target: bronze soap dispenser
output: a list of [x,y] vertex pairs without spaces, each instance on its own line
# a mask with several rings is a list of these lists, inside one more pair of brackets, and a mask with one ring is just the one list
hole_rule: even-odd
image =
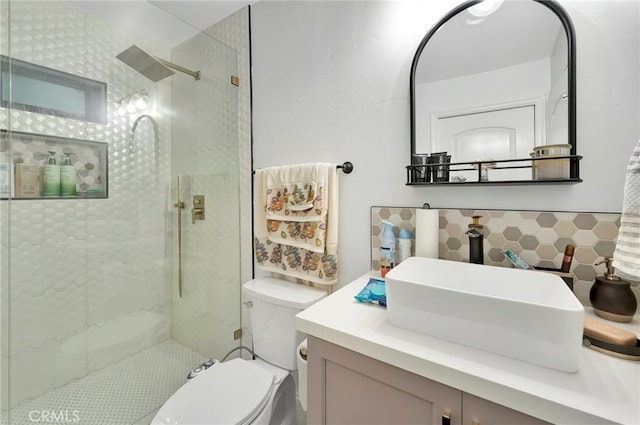
[[636,297],[630,287],[630,283],[615,275],[611,257],[607,257],[594,265],[606,264],[607,271],[601,276],[596,277],[590,291],[590,300],[595,313],[598,316],[611,321],[626,323],[631,322],[636,311],[637,305]]

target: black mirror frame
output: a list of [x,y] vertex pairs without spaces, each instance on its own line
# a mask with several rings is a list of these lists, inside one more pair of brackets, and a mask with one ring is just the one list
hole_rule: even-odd
[[[569,120],[568,127],[568,143],[572,145],[570,155],[577,155],[576,118],[576,63],[575,32],[573,24],[567,12],[560,4],[553,0],[530,0],[541,4],[551,10],[559,19],[564,27],[567,38],[568,62],[568,116]],[[416,153],[415,80],[417,67],[421,54],[430,38],[434,35],[436,31],[457,14],[482,1],[483,0],[468,0],[451,10],[430,29],[419,45],[412,61],[410,77],[410,113],[411,155]],[[571,161],[570,178],[579,181],[579,161]],[[411,164],[411,156],[408,163]]]

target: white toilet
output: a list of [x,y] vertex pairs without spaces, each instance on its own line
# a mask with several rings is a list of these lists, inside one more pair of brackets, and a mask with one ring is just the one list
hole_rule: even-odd
[[211,425],[251,424],[292,425],[296,424],[296,407],[295,384],[289,372],[297,369],[297,347],[305,336],[295,330],[295,315],[324,297],[326,293],[322,290],[273,278],[257,278],[242,285],[250,312],[256,360],[244,360],[239,358],[215,364],[189,381],[174,393],[160,409],[152,421],[152,425],[206,424]]

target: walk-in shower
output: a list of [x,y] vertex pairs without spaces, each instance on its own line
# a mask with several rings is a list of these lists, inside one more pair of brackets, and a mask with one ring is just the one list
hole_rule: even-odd
[[[230,83],[230,76],[239,74],[237,52],[208,33],[194,31],[191,38],[171,46],[134,33],[63,0],[35,1],[0,0],[0,55],[99,83],[107,92],[99,101],[104,103],[105,121],[82,120],[83,100],[93,96],[78,86],[68,87],[61,106],[79,109],[75,118],[8,107],[0,108],[0,128],[5,131],[0,152],[14,163],[42,168],[51,150],[60,164],[65,157],[71,157],[79,180],[91,184],[104,180],[109,193],[102,196],[33,197],[0,199],[0,312],[2,316],[1,420],[3,425],[43,422],[120,425],[142,423],[185,381],[188,372],[207,358],[221,358],[241,344],[234,337],[240,329],[241,240],[240,165],[238,120],[238,88]],[[135,93],[149,94],[149,109],[118,113],[119,101]],[[179,214],[187,214],[182,221],[182,298],[178,297],[176,232]],[[207,220],[191,221],[194,196],[207,197]],[[37,93],[55,95],[57,89],[51,81],[41,80]],[[133,71],[148,56],[169,70],[152,71],[154,64]],[[180,174],[185,210],[172,208],[178,197],[177,176]],[[18,78],[9,70],[1,75],[9,84]],[[64,146],[56,144],[60,138],[74,142]],[[144,25],[154,25],[150,17]]]

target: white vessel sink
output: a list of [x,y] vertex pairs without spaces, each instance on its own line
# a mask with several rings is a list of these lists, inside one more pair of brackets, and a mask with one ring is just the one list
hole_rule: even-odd
[[555,275],[547,273],[426,258],[411,257],[386,274],[387,314],[388,321],[397,326],[542,366],[567,372],[578,371],[583,330],[584,308],[561,278]]

